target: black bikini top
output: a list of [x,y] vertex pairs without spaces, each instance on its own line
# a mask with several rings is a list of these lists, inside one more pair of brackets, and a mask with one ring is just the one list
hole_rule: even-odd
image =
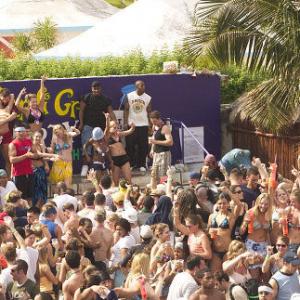
[[211,223],[211,228],[218,228],[225,229],[229,229],[229,221],[227,217],[225,217],[221,223],[222,224],[218,224],[216,218],[218,217],[216,216],[215,215]]
[[112,145],[116,143],[120,143],[120,140],[116,141],[113,137],[110,137],[108,141],[108,145]]
[[32,123],[38,124],[43,122],[45,118],[45,116],[38,108],[37,112],[33,112],[30,108],[30,110],[27,120],[29,124],[34,124]]

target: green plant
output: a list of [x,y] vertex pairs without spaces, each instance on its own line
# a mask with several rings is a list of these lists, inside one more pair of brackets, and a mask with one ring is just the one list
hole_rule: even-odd
[[112,5],[119,8],[124,8],[133,3],[136,0],[107,0],[105,1]]
[[57,24],[54,23],[50,17],[47,17],[43,20],[38,20],[38,21],[34,23],[33,36],[35,40],[36,48],[36,50],[47,49],[51,48],[56,44],[57,38]]
[[208,56],[211,62],[219,68],[223,68],[231,65],[244,69],[253,74],[267,74],[267,80],[260,82],[257,86],[240,98],[237,112],[249,118],[258,128],[277,133],[290,127],[298,117],[299,113],[300,95],[299,81],[300,75],[300,11],[296,1],[288,0],[269,0],[261,1],[239,0],[200,0],[196,6],[195,15],[195,26],[191,33],[186,39],[187,53],[194,58],[204,55]]
[[16,50],[17,55],[19,54],[23,55],[24,54],[29,54],[33,49],[33,44],[31,35],[26,33],[16,33],[12,43],[13,45]]

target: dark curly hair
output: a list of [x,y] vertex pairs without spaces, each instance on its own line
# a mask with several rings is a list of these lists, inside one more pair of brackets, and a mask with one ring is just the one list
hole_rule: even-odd
[[187,190],[180,191],[177,198],[177,202],[179,203],[180,207],[180,214],[179,216],[181,221],[183,222],[184,218],[185,218],[190,214],[193,212],[195,212],[197,203],[197,198],[195,193],[193,189],[185,189]]

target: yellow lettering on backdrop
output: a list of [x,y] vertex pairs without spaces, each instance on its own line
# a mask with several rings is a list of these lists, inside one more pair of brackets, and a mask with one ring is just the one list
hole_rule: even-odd
[[57,115],[62,116],[66,116],[69,112],[72,105],[72,103],[65,103],[63,108],[62,106],[61,103],[62,98],[64,95],[68,95],[69,98],[73,97],[74,94],[73,89],[69,88],[70,89],[65,89],[60,91],[57,95],[54,102],[54,108]]

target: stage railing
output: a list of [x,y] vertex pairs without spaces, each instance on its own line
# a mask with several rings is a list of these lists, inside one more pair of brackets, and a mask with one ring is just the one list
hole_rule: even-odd
[[184,159],[185,155],[184,156],[185,151],[184,142],[184,129],[189,134],[200,147],[205,153],[206,155],[210,153],[208,151],[205,147],[199,140],[191,131],[186,125],[186,124],[181,121],[180,121],[170,118],[165,119],[172,125],[173,124],[179,125],[180,128],[181,126],[181,136],[182,146],[181,144],[182,150],[181,148],[182,154],[182,162],[185,163]]

